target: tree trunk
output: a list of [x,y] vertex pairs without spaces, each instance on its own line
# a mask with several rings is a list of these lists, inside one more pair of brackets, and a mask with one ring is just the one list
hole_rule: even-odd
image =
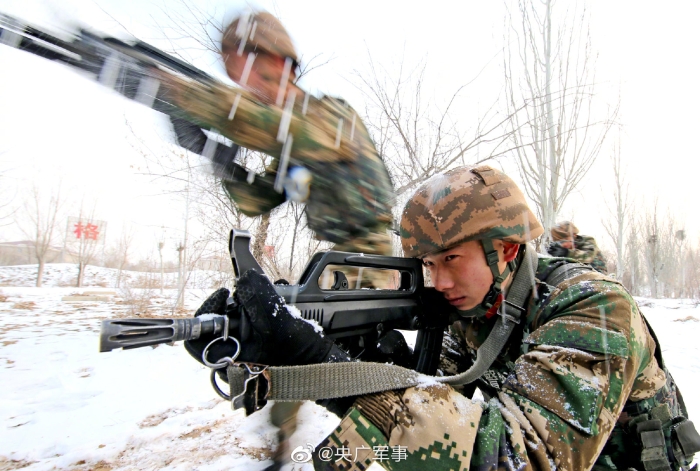
[[267,239],[270,222],[270,213],[267,213],[261,216],[260,222],[257,230],[254,244],[252,248],[252,253],[253,257],[257,260],[263,260],[264,250],[265,244]]
[[39,259],[38,268],[37,278],[36,283],[36,287],[42,287],[43,279],[43,274],[45,263],[44,259]]
[[79,262],[79,269],[77,283],[77,287],[79,288],[83,286],[83,280],[84,276],[85,264],[81,262]]

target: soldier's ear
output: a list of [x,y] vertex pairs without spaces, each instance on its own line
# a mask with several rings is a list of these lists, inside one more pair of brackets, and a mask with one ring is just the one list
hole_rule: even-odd
[[519,250],[520,244],[513,243],[504,241],[503,243],[504,257],[504,262],[509,262],[515,259],[517,255]]

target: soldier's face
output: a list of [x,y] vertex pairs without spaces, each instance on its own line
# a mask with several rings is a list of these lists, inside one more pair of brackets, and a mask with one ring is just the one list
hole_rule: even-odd
[[235,82],[248,89],[255,94],[257,98],[266,103],[270,104],[275,102],[280,87],[284,69],[284,58],[263,53],[244,53],[240,56],[233,52],[225,57],[226,74]]
[[[493,282],[493,276],[487,264],[482,246],[479,241],[470,241],[461,244],[449,250],[424,257],[422,262],[428,269],[435,288],[444,295],[450,304],[461,310],[472,309],[482,302],[490,287]],[[494,249],[498,251],[499,257],[499,271],[502,272],[505,268],[507,262],[515,258],[519,245],[507,243],[499,240],[494,240]]]

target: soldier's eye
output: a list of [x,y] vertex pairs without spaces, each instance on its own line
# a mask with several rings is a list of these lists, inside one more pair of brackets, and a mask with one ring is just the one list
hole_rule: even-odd
[[446,256],[445,257],[445,261],[450,261],[456,258],[458,256],[456,255],[448,255]]

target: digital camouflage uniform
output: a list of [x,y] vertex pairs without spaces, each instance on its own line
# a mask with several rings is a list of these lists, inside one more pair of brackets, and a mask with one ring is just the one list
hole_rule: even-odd
[[574,248],[568,250],[567,258],[570,258],[582,263],[590,264],[593,268],[602,273],[607,273],[606,261],[598,247],[594,238],[589,236],[576,235],[573,242]]
[[[551,233],[553,241],[548,252],[555,256],[563,256],[591,266],[596,270],[607,275],[606,261],[598,247],[594,238],[589,236],[582,236],[578,234],[578,229],[571,221],[562,221],[557,224],[551,229]],[[573,248],[564,248],[561,244],[566,241],[572,241]]]
[[[667,459],[679,445],[671,440],[671,421],[683,422],[674,384],[657,360],[657,346],[636,303],[621,284],[593,270],[556,258],[539,258],[533,288],[520,321],[498,358],[477,382],[456,388],[439,383],[358,397],[333,433],[316,448],[314,463],[317,469],[364,470],[374,461],[391,470],[487,470],[506,469],[561,470],[616,469],[657,470],[670,469]],[[500,172],[483,167],[471,171],[485,182],[481,190],[456,191],[450,173],[441,181],[428,182],[407,205],[406,213],[417,201],[428,209],[415,212],[423,217],[402,219],[402,237],[407,255],[424,254],[480,237],[477,232],[465,238],[462,228],[473,215],[483,216],[505,239],[524,233],[523,220],[539,236],[543,229],[515,204],[524,199],[517,187],[499,184]],[[485,341],[498,316],[463,319],[451,325],[443,343],[441,369],[446,376],[467,370],[474,360],[477,348]],[[552,286],[546,283],[554,269],[563,264],[571,271]],[[485,401],[469,399],[477,385],[483,393]],[[499,205],[499,200],[515,195],[514,204]],[[679,454],[674,470],[688,462]]]
[[[335,249],[366,253],[391,254],[390,237],[387,232],[392,223],[391,209],[392,187],[385,165],[379,156],[366,128],[355,111],[343,101],[326,96],[318,99],[308,94],[298,96],[284,107],[261,103],[249,92],[214,83],[209,85],[174,76],[167,76],[162,79],[169,91],[169,99],[188,112],[188,116],[202,126],[212,128],[241,146],[268,154],[275,158],[269,170],[273,180],[286,142],[291,165],[301,165],[311,172],[312,178],[306,210],[309,225],[319,239],[338,244]],[[270,186],[263,187],[237,182],[224,185],[243,213],[253,216],[265,213],[283,202],[283,197],[270,191]]]

